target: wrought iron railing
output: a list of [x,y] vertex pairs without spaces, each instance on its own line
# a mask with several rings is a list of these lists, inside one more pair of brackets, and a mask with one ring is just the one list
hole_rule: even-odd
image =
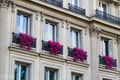
[[[99,55],[99,64],[106,65],[105,62],[104,57]],[[113,59],[113,67],[117,67],[117,60],[115,59]]]
[[[12,43],[20,44],[19,38],[19,34],[17,34],[13,32],[12,35]],[[33,48],[36,48],[36,38],[35,38],[32,45]]]
[[46,2],[54,5],[59,7],[63,7],[63,1],[61,0],[43,0]]
[[[43,41],[42,39],[42,50],[49,51],[51,51],[49,49],[48,42],[47,41]],[[60,50],[60,54],[63,54],[63,45],[62,48]]]
[[86,10],[75,5],[69,3],[68,6],[69,4],[69,10],[70,10],[74,12],[84,15],[85,15],[86,11]]
[[120,25],[120,18],[117,17],[107,13],[97,10],[96,11],[96,16],[95,14],[96,17],[109,22]]
[[[73,57],[73,50],[75,49],[71,48],[68,47],[68,56]],[[87,56],[85,56],[85,60],[87,60]],[[86,52],[85,52],[86,54],[88,53]]]

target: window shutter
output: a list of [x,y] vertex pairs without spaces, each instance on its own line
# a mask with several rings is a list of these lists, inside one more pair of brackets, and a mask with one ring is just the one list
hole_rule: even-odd
[[81,30],[78,34],[78,47],[82,48],[82,33]]
[[109,40],[108,45],[109,56],[113,57],[112,56],[113,50],[113,41],[111,40]]

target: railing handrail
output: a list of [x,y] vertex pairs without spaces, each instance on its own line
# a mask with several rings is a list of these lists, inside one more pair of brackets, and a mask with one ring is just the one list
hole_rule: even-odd
[[109,15],[118,19],[120,19],[120,18],[108,13],[101,11],[97,9],[96,10],[96,11],[104,14]]

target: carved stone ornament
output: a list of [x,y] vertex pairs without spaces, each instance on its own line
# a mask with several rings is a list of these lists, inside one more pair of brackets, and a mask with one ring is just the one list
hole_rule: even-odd
[[118,35],[117,38],[117,42],[120,46],[120,35]]
[[90,30],[90,36],[92,37],[93,36],[99,38],[99,31],[100,33],[101,29],[97,27],[91,27]]
[[40,12],[41,16],[41,21],[43,21],[44,17],[44,13],[42,11]]
[[69,29],[69,22],[70,21],[66,20],[66,25],[67,27],[65,28]]
[[10,2],[7,0],[4,0],[0,1],[0,8],[8,8]]

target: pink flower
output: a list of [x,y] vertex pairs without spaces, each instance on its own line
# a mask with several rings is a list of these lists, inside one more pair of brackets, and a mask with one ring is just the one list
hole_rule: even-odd
[[55,54],[55,55],[60,53],[60,50],[62,46],[61,46],[59,42],[54,42],[50,40],[49,39],[48,44],[50,51],[51,54]]
[[27,50],[31,50],[31,49],[34,39],[33,37],[29,35],[24,33],[20,33],[19,39],[20,43],[20,47],[22,48],[26,48]]
[[83,63],[84,61],[87,56],[83,49],[75,48],[74,47],[73,54],[73,59],[75,62],[80,59]]
[[104,56],[105,63],[107,68],[112,68],[113,66],[113,58],[109,56],[105,55],[107,56]]

